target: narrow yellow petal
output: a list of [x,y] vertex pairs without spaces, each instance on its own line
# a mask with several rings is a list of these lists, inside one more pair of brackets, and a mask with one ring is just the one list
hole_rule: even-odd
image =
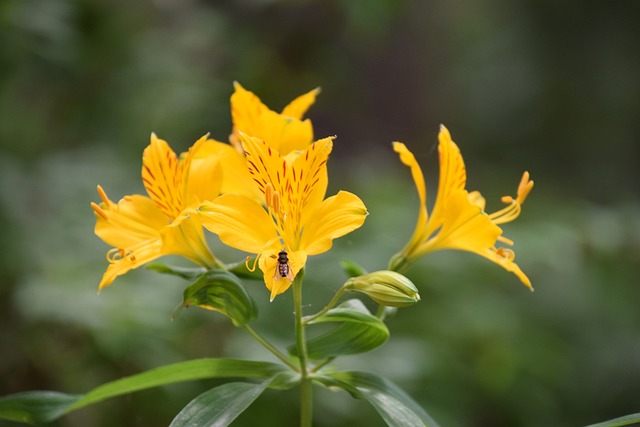
[[179,172],[179,162],[175,153],[165,141],[158,138],[152,133],[150,145],[144,150],[143,156],[142,177],[143,183],[147,192],[151,198],[168,218],[173,219],[182,211],[184,204],[183,198],[184,194],[184,183],[183,178]]
[[523,284],[533,291],[533,288],[530,280],[520,268],[513,260],[514,258],[513,252],[509,250],[490,248],[477,253],[502,267],[506,270],[515,274]]
[[161,248],[162,243],[160,238],[147,240],[149,241],[141,242],[136,247],[126,253],[120,259],[114,260],[110,264],[105,272],[99,285],[99,290],[111,284],[117,277],[125,274],[131,270],[139,267],[158,258],[162,255]]
[[315,255],[325,252],[331,248],[333,239],[343,236],[360,227],[364,222],[367,215],[367,211],[365,206],[361,200],[354,194],[344,191],[340,191],[337,195],[330,197],[323,201],[311,216],[309,222],[303,225],[303,231],[299,249],[309,255]]
[[292,117],[298,119],[302,119],[302,118],[310,106],[314,104],[317,96],[320,92],[320,88],[317,88],[302,95],[295,99],[282,110],[282,115]]
[[328,137],[316,141],[305,150],[295,159],[291,168],[293,180],[289,190],[296,194],[300,204],[300,210],[299,221],[306,224],[309,220],[309,215],[312,215],[318,205],[321,203],[325,196],[328,184],[327,161],[333,147],[333,137]]
[[277,234],[272,220],[259,202],[246,196],[237,194],[226,194],[220,196],[213,202],[204,202],[198,210],[202,225],[210,231],[219,236],[222,242],[231,247],[250,253],[257,254],[261,252],[266,243],[277,239]]
[[425,237],[424,232],[428,217],[427,209],[426,205],[427,201],[426,185],[423,173],[413,153],[408,149],[404,143],[398,142],[393,142],[393,148],[400,156],[401,162],[410,168],[419,198],[419,211],[415,229],[413,234],[405,249],[407,252],[412,252],[414,247],[420,243]]
[[425,234],[430,235],[443,224],[442,212],[452,192],[464,189],[466,184],[466,168],[462,156],[458,147],[453,141],[449,132],[445,126],[441,125],[439,136],[439,144],[438,148],[440,161],[440,170],[438,187],[436,200],[435,200],[430,220],[425,230]]

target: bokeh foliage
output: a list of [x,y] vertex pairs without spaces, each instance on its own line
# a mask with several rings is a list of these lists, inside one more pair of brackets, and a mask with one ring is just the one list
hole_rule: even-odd
[[[0,215],[5,227],[0,236],[0,395],[37,388],[81,393],[101,383],[164,364],[199,357],[228,356],[270,360],[270,356],[236,331],[223,316],[187,310],[171,323],[171,312],[181,301],[185,283],[148,271],[134,271],[95,296],[107,248],[93,234],[93,215],[88,203],[98,199],[94,186],[100,182],[113,197],[142,191],[139,181],[140,156],[152,130],[181,152],[206,131],[223,141],[230,132],[229,97],[236,79],[277,110],[296,95],[320,85],[323,91],[310,113],[318,136],[338,135],[330,165],[331,187],[348,189],[361,196],[371,213],[363,228],[335,244],[335,250],[310,261],[305,284],[305,301],[319,309],[345,279],[337,263],[345,256],[372,270],[382,268],[409,237],[418,203],[410,177],[391,152],[390,141],[403,140],[415,151],[433,185],[437,176],[436,135],[439,123],[446,123],[466,158],[470,188],[483,190],[490,204],[504,194],[513,194],[521,171],[528,168],[537,183],[520,219],[506,230],[515,241],[518,260],[537,288],[533,295],[502,269],[466,253],[434,253],[407,273],[420,290],[423,301],[390,319],[391,340],[367,357],[346,358],[344,366],[383,372],[404,388],[443,425],[502,426],[582,425],[639,411],[640,379],[640,216],[638,168],[640,161],[640,26],[640,2],[542,1],[419,2],[390,0],[312,1],[244,0],[240,1],[6,0],[0,3]],[[174,385],[101,404],[55,422],[59,426],[165,425],[191,399],[216,382]],[[339,393],[317,392],[317,426],[383,426],[372,409]],[[261,320],[254,326],[284,348],[290,343],[290,294],[268,303],[268,292],[252,282],[247,288],[257,301]],[[298,394],[266,392],[236,425],[295,425]],[[242,258],[239,253],[224,250],[212,238],[212,245],[227,262]]]

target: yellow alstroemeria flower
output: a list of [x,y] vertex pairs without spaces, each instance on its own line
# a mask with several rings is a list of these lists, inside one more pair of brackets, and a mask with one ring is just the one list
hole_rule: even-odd
[[321,89],[317,88],[298,97],[286,106],[280,114],[270,109],[253,93],[247,90],[238,83],[234,81],[234,92],[230,99],[233,130],[229,138],[231,145],[217,141],[213,141],[198,151],[197,158],[203,158],[216,157],[222,168],[224,177],[221,193],[241,192],[246,193],[248,188],[254,187],[253,179],[248,172],[241,142],[239,132],[264,140],[274,149],[283,155],[305,149],[313,142],[313,128],[309,119],[301,119],[315,100]]
[[198,216],[189,213],[204,200],[211,200],[218,196],[222,180],[221,170],[216,157],[196,158],[197,152],[213,142],[202,136],[180,160],[166,142],[152,134],[150,144],[143,152],[142,180],[149,197],[142,195],[127,195],[117,203],[110,200],[99,185],[98,192],[102,200],[101,204],[91,203],[96,216],[95,234],[114,248],[106,253],[109,264],[99,285],[99,290],[111,284],[115,278],[164,255],[181,255],[204,267],[211,267],[219,264],[208,248]]
[[242,142],[247,158],[248,169],[260,191],[262,202],[242,194],[224,194],[212,202],[205,202],[200,208],[203,226],[218,235],[223,243],[240,250],[257,255],[258,264],[264,275],[265,284],[271,292],[271,300],[288,289],[293,279],[304,266],[308,256],[323,253],[331,248],[333,239],[349,233],[362,225],[367,214],[366,208],[361,200],[350,192],[342,191],[324,200],[328,181],[326,163],[333,146],[332,137],[318,140],[294,157],[284,156],[264,141],[241,133]]
[[410,240],[403,250],[393,257],[390,268],[394,270],[402,270],[416,259],[430,252],[443,249],[457,249],[476,253],[496,263],[516,275],[527,287],[532,289],[530,280],[514,261],[515,255],[512,249],[496,246],[497,241],[511,246],[513,242],[502,235],[502,230],[498,225],[512,221],[519,216],[522,205],[534,184],[529,178],[529,172],[524,173],[518,188],[516,197],[506,196],[501,200],[509,206],[490,214],[484,213],[485,201],[478,191],[469,192],[465,189],[466,183],[466,170],[459,148],[452,140],[449,131],[442,125],[439,136],[440,175],[437,195],[431,214],[428,214],[426,206],[426,186],[422,171],[414,156],[403,143],[394,142],[394,149],[400,156],[400,160],[410,168],[420,199],[420,210],[415,230]]
[[233,125],[233,133],[230,137],[231,142],[241,154],[243,151],[239,132],[261,139],[274,149],[284,156],[294,151],[306,149],[313,141],[313,129],[310,119],[301,119],[308,109],[315,101],[316,97],[320,91],[319,87],[300,96],[287,105],[280,114],[271,110],[265,105],[260,100],[255,94],[243,88],[238,82],[234,82],[235,91],[231,98],[231,109]]

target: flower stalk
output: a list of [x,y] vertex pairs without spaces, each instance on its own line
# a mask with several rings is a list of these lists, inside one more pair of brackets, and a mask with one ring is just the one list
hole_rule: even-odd
[[304,274],[304,269],[301,269],[295,278],[292,285],[293,289],[293,298],[295,318],[295,331],[297,351],[299,359],[301,376],[300,389],[301,410],[300,415],[300,427],[311,427],[312,423],[312,387],[309,369],[308,368],[308,360],[304,326],[302,315],[302,282]]

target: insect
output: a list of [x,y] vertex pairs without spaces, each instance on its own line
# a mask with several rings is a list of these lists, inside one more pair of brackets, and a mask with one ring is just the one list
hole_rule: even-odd
[[290,281],[293,281],[294,279],[289,262],[288,254],[285,250],[281,250],[278,254],[277,259],[277,263],[274,275],[274,280],[277,280],[281,278],[286,278]]

